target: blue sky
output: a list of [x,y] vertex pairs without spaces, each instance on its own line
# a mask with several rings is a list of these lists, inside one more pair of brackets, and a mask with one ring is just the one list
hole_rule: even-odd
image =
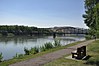
[[87,28],[84,23],[83,20],[82,15],[84,12],[84,0],[0,0],[0,25],[23,25],[30,26],[43,27],[47,27],[62,26],[72,26],[84,28]]

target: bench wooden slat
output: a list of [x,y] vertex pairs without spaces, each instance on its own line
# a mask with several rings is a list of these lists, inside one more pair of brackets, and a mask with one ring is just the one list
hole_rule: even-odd
[[86,46],[84,46],[77,48],[77,50],[70,53],[72,53],[72,58],[82,59],[85,55],[86,57]]

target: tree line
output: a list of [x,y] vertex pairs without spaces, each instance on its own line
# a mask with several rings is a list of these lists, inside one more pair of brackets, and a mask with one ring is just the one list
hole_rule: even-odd
[[0,25],[0,34],[3,34],[1,35],[6,36],[10,33],[14,35],[31,35],[29,36],[42,34],[47,34],[51,33],[51,31],[45,28],[41,28],[33,27],[24,26],[12,25],[11,26],[5,25]]

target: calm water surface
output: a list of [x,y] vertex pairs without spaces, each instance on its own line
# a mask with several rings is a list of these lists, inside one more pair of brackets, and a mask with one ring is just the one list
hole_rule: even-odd
[[[43,37],[45,36],[41,37],[27,37],[23,36],[21,37],[16,37],[10,38],[4,37],[0,38],[0,52],[2,52],[3,56],[3,60],[7,60],[13,58],[16,54],[16,53],[20,54],[24,54],[24,49],[25,47],[29,49],[32,47],[36,47],[35,46],[39,47],[43,45],[44,45],[44,43],[48,42],[52,42],[53,44],[54,40],[52,36],[47,36]],[[61,44],[64,45],[66,45],[74,42],[79,41],[85,40],[85,38],[83,37],[57,37],[57,39],[59,39]]]

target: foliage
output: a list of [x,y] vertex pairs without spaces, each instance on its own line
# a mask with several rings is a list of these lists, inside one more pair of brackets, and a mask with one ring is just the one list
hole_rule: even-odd
[[46,43],[42,46],[40,48],[41,53],[43,51],[50,50],[48,49],[54,48],[53,44],[49,42],[47,43]]
[[53,44],[49,42],[47,43],[45,43],[44,46],[46,50],[53,48]]
[[86,40],[88,40],[92,38],[92,36],[91,35],[87,35],[85,36]]
[[54,43],[50,43],[50,42],[44,44],[44,46],[41,46],[40,49],[41,52],[44,51],[48,50],[55,47],[61,46],[60,41],[61,40],[55,40]]
[[96,30],[90,28],[89,31],[89,35],[94,35],[96,32]]
[[44,34],[42,33],[48,34],[52,32],[53,31],[46,29],[48,28],[43,28],[31,27],[25,26],[21,25],[23,26],[13,25],[1,25],[0,28],[0,34],[2,34],[4,36],[8,36],[9,34],[12,35],[16,35],[14,36],[19,35],[28,35],[32,36],[34,34],[38,35],[39,34]]
[[25,49],[24,47],[25,55],[30,55],[30,49],[29,51],[26,47]]
[[0,54],[0,62],[1,62],[3,57],[1,52]]
[[23,58],[24,54],[20,54],[16,53],[16,56],[12,57],[15,58],[19,59]]
[[32,48],[30,49],[30,53],[33,54],[39,53],[39,48],[37,47]]
[[43,46],[40,47],[40,52],[46,51],[45,47]]
[[95,35],[99,29],[99,0],[85,0],[85,10],[86,8],[85,13],[83,16],[85,20],[84,21],[87,26],[92,30],[92,28],[95,32]]
[[25,54],[26,55],[34,54],[39,53],[39,48],[37,47],[33,47],[35,48],[31,48],[30,50],[26,48],[24,48]]
[[56,47],[61,46],[60,41],[61,40],[54,40],[54,46]]
[[99,37],[99,29],[96,34],[97,36],[98,39]]
[[49,42],[44,44],[44,45],[39,48],[40,47],[36,47],[32,48],[29,50],[26,48],[24,48],[25,54],[25,55],[36,54],[40,52],[41,52],[51,49],[55,47],[61,46],[60,41],[59,40],[55,40],[55,43],[54,44]]

